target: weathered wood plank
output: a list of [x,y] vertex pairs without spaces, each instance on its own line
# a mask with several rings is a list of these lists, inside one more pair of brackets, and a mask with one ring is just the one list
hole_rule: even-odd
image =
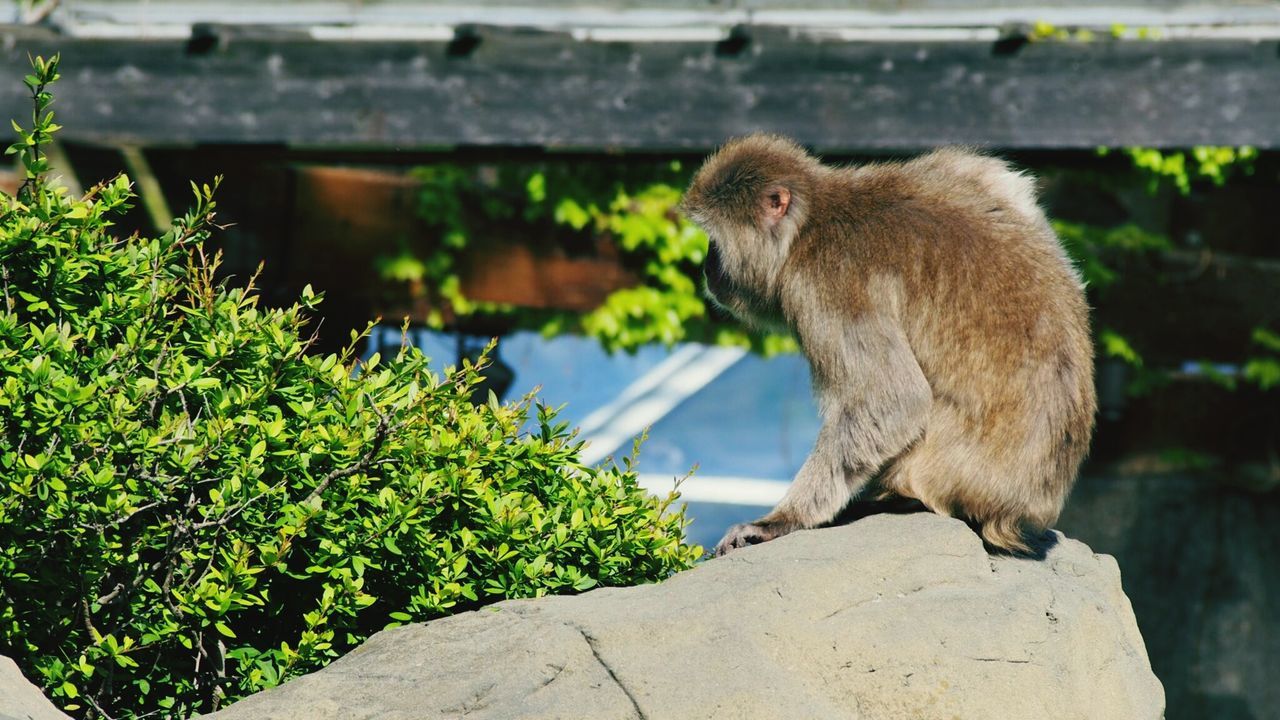
[[156,145],[195,143],[280,143],[318,147],[422,148],[467,145],[593,149],[702,150],[732,135],[763,129],[786,133],[826,152],[918,148],[952,142],[1011,148],[1089,148],[1101,145],[1178,146],[1220,144],[1280,147],[1280,68],[1277,43],[1210,40],[1039,42],[1000,55],[986,42],[829,42],[781,30],[751,29],[748,41],[723,45],[705,42],[584,42],[566,34],[478,28],[478,42],[319,42],[305,32],[217,28],[193,41],[66,38],[33,28],[0,28],[0,116],[22,117],[28,112],[20,84],[28,53],[63,52],[65,69],[56,110],[69,140]]

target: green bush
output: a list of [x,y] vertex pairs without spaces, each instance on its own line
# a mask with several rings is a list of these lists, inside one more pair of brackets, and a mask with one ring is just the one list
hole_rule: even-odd
[[261,308],[255,290],[215,281],[216,259],[206,257],[201,244],[214,228],[214,186],[195,187],[195,207],[159,239],[116,238],[111,223],[131,200],[128,179],[120,177],[73,199],[44,181],[41,146],[53,131],[46,86],[58,77],[56,57],[27,78],[37,102],[34,122],[13,148],[26,163],[28,180],[15,198],[0,194],[0,492],[0,653],[15,657],[66,709],[88,716],[188,715],[320,667],[380,628],[457,612],[497,600],[653,581],[690,566],[702,550],[683,544],[684,514],[641,490],[630,467],[590,468],[578,462],[579,444],[550,409],[536,407],[537,431],[521,433],[533,402],[470,404],[477,368],[467,365],[436,378],[416,350],[357,366],[352,355],[308,356],[307,317],[319,299],[306,290],[300,302],[284,309]]

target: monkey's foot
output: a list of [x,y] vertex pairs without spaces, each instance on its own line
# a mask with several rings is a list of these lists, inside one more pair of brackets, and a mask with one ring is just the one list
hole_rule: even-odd
[[718,558],[733,550],[769,541],[789,533],[797,528],[788,523],[768,521],[757,521],[750,523],[743,523],[732,526],[716,546],[713,555]]

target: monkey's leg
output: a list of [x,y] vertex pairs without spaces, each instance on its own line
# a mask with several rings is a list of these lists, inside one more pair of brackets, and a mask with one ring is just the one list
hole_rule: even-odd
[[880,467],[911,445],[923,432],[932,401],[932,391],[901,330],[890,322],[864,318],[834,337],[801,333],[802,342],[813,366],[824,422],[814,448],[781,501],[769,514],[754,522],[733,526],[716,546],[715,555],[722,555],[734,549],[771,540],[796,530],[816,527],[832,520]]
[[813,453],[808,457],[783,497],[771,512],[756,521],[732,526],[718,544],[714,552],[718,557],[734,549],[768,541],[797,530],[817,526],[835,517],[848,503],[855,493],[862,489],[874,469],[845,469],[837,458],[830,457],[824,449],[832,446],[835,440],[822,437],[840,431],[827,423],[821,431]]

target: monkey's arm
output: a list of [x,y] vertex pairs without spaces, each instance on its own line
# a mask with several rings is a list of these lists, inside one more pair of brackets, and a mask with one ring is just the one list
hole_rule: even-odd
[[812,311],[805,314],[811,322],[796,324],[797,335],[810,361],[823,422],[815,446],[783,498],[771,512],[756,522],[733,526],[717,546],[715,555],[722,555],[732,549],[770,540],[795,530],[814,527],[832,520],[881,466],[904,450],[921,435],[932,400],[931,389],[909,346],[902,328],[889,317],[865,315],[841,324],[837,315]]

